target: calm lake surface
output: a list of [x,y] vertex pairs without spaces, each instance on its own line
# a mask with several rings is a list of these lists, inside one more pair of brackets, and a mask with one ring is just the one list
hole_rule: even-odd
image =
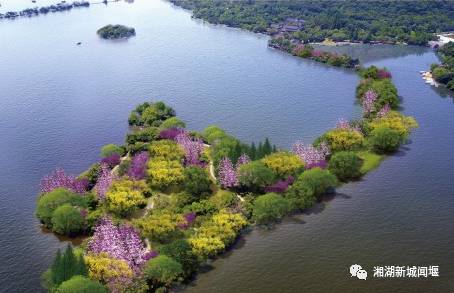
[[[217,124],[247,142],[268,137],[279,147],[288,148],[299,138],[309,143],[318,135],[335,125],[337,119],[358,117],[360,110],[354,102],[354,92],[358,79],[354,72],[299,59],[267,48],[267,37],[238,30],[206,24],[190,18],[190,13],[163,1],[140,0],[133,3],[120,2],[12,21],[0,21],[0,212],[0,292],[40,292],[39,276],[49,266],[57,249],[66,245],[53,235],[42,232],[34,212],[40,178],[59,166],[76,175],[98,159],[100,147],[108,143],[122,143],[126,132],[128,112],[144,100],[162,100],[174,107],[190,129],[201,130],[209,124]],[[454,154],[454,105],[452,95],[424,84],[419,74],[437,60],[433,52],[424,48],[381,46],[357,46],[337,49],[359,57],[366,63],[389,67],[403,100],[404,112],[416,117],[421,127],[411,136],[412,142],[362,180],[339,188],[337,195],[303,215],[288,219],[271,230],[255,229],[240,239],[233,250],[212,263],[212,269],[202,274],[185,289],[189,292],[454,292]],[[372,267],[378,265],[440,265],[440,278],[424,279],[372,279]],[[137,36],[126,41],[105,41],[97,38],[96,29],[110,23],[118,23],[136,27]],[[350,278],[348,268],[355,263],[362,265],[370,273],[367,281]],[[29,7],[30,1],[2,1],[1,12]],[[40,6],[53,1],[37,1]]]

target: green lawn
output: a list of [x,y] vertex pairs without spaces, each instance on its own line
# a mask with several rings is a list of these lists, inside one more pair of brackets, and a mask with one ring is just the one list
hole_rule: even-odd
[[379,166],[384,157],[383,155],[379,155],[371,152],[366,151],[362,151],[357,153],[360,158],[364,161],[362,166],[360,170],[362,174],[365,174]]

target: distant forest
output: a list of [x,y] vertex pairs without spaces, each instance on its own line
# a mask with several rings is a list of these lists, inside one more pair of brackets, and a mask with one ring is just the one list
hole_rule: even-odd
[[434,38],[434,33],[454,30],[454,1],[364,1],[350,0],[346,1],[266,0],[231,1],[225,0],[169,0],[174,4],[193,11],[193,16],[214,23],[237,27],[256,32],[273,33],[272,25],[284,22],[289,18],[295,18],[304,20],[304,28],[292,33],[292,37],[306,42],[323,41],[326,37],[337,41],[349,40],[353,41],[394,43],[401,42],[418,45],[423,45]]

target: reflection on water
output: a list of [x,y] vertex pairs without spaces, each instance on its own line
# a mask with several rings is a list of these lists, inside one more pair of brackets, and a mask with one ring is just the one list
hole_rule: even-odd
[[384,45],[367,45],[353,44],[355,45],[337,46],[328,46],[314,45],[314,47],[319,47],[326,51],[335,52],[346,54],[354,58],[358,58],[362,63],[367,63],[379,61],[383,59],[404,57],[410,55],[421,56],[426,53],[432,51],[432,49],[420,46],[390,45],[382,44]]

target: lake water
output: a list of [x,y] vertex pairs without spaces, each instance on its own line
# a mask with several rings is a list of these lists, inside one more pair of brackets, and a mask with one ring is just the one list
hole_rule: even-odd
[[[57,248],[65,246],[54,235],[42,233],[34,212],[40,178],[59,166],[76,175],[98,159],[100,146],[108,143],[122,143],[126,132],[128,112],[137,104],[147,100],[162,100],[174,107],[190,129],[200,130],[210,124],[217,124],[247,142],[268,137],[278,146],[286,148],[299,139],[309,142],[324,131],[334,126],[338,118],[358,117],[360,109],[354,102],[354,92],[358,79],[354,72],[299,59],[267,48],[267,37],[238,30],[206,24],[190,18],[190,13],[161,1],[138,0],[133,3],[120,2],[12,21],[0,21],[0,138],[0,279],[2,292],[36,292],[40,290],[39,276],[50,264]],[[416,117],[421,127],[411,136],[412,142],[361,181],[340,187],[337,195],[306,214],[285,221],[271,230],[255,229],[240,239],[234,249],[212,263],[213,269],[199,275],[196,281],[187,288],[188,292],[382,292],[454,292],[454,286],[454,198],[454,156],[453,99],[443,91],[426,86],[419,75],[419,70],[425,70],[438,59],[430,50],[412,47],[367,47],[341,48],[357,55],[365,62],[388,67],[403,98],[404,112]],[[436,279],[369,279],[365,281],[349,278],[348,267],[354,263],[361,264],[371,275],[373,265],[439,265],[441,277]],[[135,27],[137,36],[126,41],[103,41],[96,36],[96,29],[110,23],[118,23]],[[29,1],[2,1],[0,12],[28,7]],[[38,1],[37,5],[47,5],[50,1]]]

